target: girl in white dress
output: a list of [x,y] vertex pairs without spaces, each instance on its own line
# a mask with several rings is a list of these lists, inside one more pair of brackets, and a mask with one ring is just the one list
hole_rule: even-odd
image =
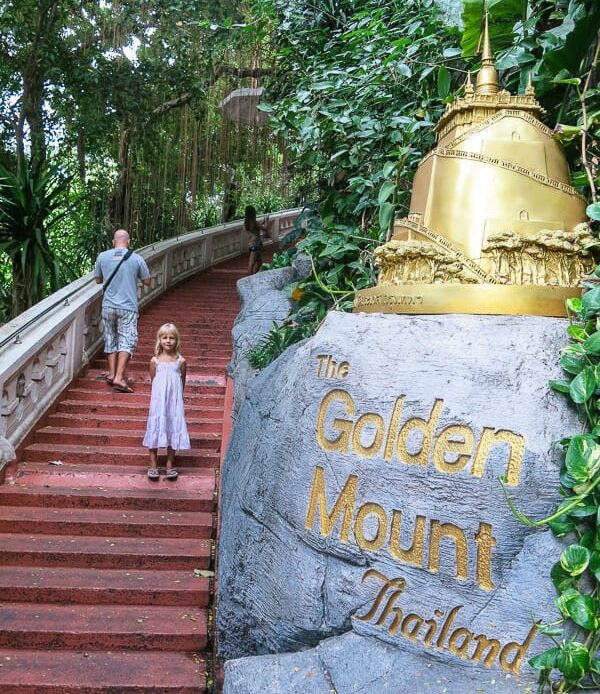
[[190,442],[184,413],[183,394],[186,378],[186,362],[180,353],[180,336],[175,324],[165,323],[158,330],[154,356],[150,361],[149,370],[152,381],[152,388],[148,419],[143,445],[149,449],[150,463],[147,473],[149,479],[158,481],[159,475],[157,461],[158,448],[167,448],[166,478],[173,481],[179,474],[174,465],[176,450],[190,449]]

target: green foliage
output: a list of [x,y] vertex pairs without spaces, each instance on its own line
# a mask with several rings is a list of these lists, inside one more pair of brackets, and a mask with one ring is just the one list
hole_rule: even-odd
[[411,180],[420,158],[435,144],[432,128],[460,79],[458,34],[439,20],[433,0],[349,0],[312,2],[271,0],[260,5],[274,22],[278,70],[269,85],[269,102],[261,107],[270,114],[274,131],[285,138],[292,157],[293,175],[308,182],[316,181],[316,210],[305,214],[298,250],[310,256],[314,272],[289,290],[295,303],[288,325],[311,325],[314,331],[330,309],[351,310],[355,291],[372,285],[375,278],[371,259],[372,250],[387,236],[396,212],[406,211],[410,197]]
[[24,165],[16,175],[0,165],[0,252],[8,256],[12,269],[12,315],[18,314],[61,286],[63,276],[69,272],[49,243],[49,233],[60,224],[66,213],[65,199],[68,182],[57,167],[32,168]]
[[526,7],[522,0],[488,0],[484,2],[480,0],[463,0],[463,12],[462,16],[464,28],[461,40],[461,48],[465,57],[472,58],[478,53],[480,37],[483,25],[483,14],[486,10],[490,16],[489,25],[490,39],[496,51],[513,47],[513,27],[518,21],[527,19],[522,15]]
[[[560,473],[560,492],[563,500],[549,517],[535,521],[521,514],[509,499],[509,504],[519,519],[532,527],[540,527],[547,524],[557,536],[568,537],[570,541],[551,570],[551,578],[558,594],[555,603],[563,618],[554,625],[542,625],[541,631],[551,639],[553,646],[530,660],[532,667],[539,669],[541,690],[566,692],[578,687],[597,689],[600,685],[600,671],[597,657],[600,646],[600,437],[600,289],[592,277],[583,282],[587,289],[582,300],[575,298],[567,302],[570,323],[567,332],[571,342],[562,350],[561,364],[568,378],[551,381],[550,386],[567,397],[579,409],[587,424],[589,432],[575,434],[561,441],[565,454]],[[551,676],[556,669],[563,677],[559,685]],[[584,642],[576,639],[583,630]]]
[[261,270],[268,270],[286,267],[292,266],[291,265],[295,256],[295,251],[286,250],[280,253],[273,253],[272,263],[264,263],[261,268]]
[[271,88],[272,105],[268,106],[274,128],[285,136],[295,157],[294,168],[319,179],[319,209],[322,217],[334,215],[336,221],[368,228],[381,225],[384,232],[391,219],[389,211],[379,214],[380,205],[406,206],[409,198],[411,178],[419,158],[434,142],[432,126],[442,112],[444,99],[450,95],[452,79],[448,67],[456,68],[457,38],[438,18],[433,0],[399,2],[375,0],[336,3],[335,8],[325,0],[317,2],[285,2],[274,0],[272,4],[282,23],[276,33],[279,61],[277,81]]
[[289,321],[280,326],[275,323],[273,329],[262,339],[260,343],[249,350],[246,354],[247,359],[252,366],[258,369],[264,368],[278,357],[289,347],[300,340],[311,336],[314,332],[314,326],[311,324],[296,324]]
[[[287,207],[294,181],[281,170],[283,159],[281,142],[266,129],[236,123],[223,117],[218,105],[231,89],[249,85],[248,69],[268,70],[272,67],[265,22],[248,14],[248,5],[231,0],[183,0],[166,5],[162,0],[121,0],[115,4],[94,0],[21,0],[0,5],[0,162],[13,171],[21,168],[27,156],[37,166],[49,159],[60,161],[61,169],[75,175],[70,189],[78,192],[61,224],[61,249],[76,273],[88,271],[97,251],[105,249],[116,226],[128,228],[137,247],[220,220],[219,197],[231,169],[235,169],[244,196],[262,212]],[[8,263],[0,264],[0,286],[11,273]],[[48,241],[52,247],[54,232],[48,229]]]

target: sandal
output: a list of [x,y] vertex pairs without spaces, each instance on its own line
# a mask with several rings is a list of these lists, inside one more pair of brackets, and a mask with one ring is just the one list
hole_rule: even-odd
[[149,467],[147,471],[147,475],[148,479],[153,480],[158,480],[159,478],[159,473],[157,468],[155,467]]
[[174,480],[177,479],[178,475],[178,471],[174,468],[167,468],[166,473],[166,479]]
[[114,383],[113,383],[112,387],[115,392],[124,393],[133,393],[134,391],[130,386],[125,384],[125,385]]

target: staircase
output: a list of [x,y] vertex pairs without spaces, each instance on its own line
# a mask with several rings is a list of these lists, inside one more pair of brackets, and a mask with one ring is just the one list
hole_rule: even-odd
[[[172,289],[152,304],[140,316],[138,350],[128,370],[135,394],[117,394],[102,380],[107,367],[103,355],[72,383],[52,413],[39,423],[31,443],[9,469],[0,491],[0,689],[3,694],[59,694],[199,693],[213,689],[211,618],[218,479],[225,389],[225,368],[231,353],[231,327],[240,307],[234,283],[246,273],[244,256],[206,271]],[[189,365],[185,400],[192,450],[178,457],[179,480],[152,482],[145,477],[149,454],[141,445],[151,389],[147,366],[152,355],[157,327],[170,320],[176,324],[182,335],[182,351]]]

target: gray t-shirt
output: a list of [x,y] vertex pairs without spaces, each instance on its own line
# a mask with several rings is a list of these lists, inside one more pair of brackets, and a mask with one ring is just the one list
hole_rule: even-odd
[[[132,253],[121,265],[104,294],[102,306],[133,311],[137,313],[138,309],[137,285],[139,280],[143,281],[150,278],[149,270],[143,258],[136,253]],[[128,249],[116,248],[100,253],[96,261],[94,274],[96,278],[101,278],[104,283],[108,280]]]

